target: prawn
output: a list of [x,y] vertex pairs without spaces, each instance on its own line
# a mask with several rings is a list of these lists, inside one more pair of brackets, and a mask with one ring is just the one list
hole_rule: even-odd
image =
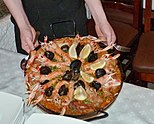
[[56,69],[58,70],[52,72],[47,75],[40,75],[40,81],[49,80],[63,75],[63,71],[59,69],[60,70]]
[[26,68],[29,68],[31,64],[32,64],[36,57],[36,50],[33,50],[32,52],[31,50],[30,57],[27,63]]
[[56,53],[61,56],[62,56],[63,59],[68,62],[71,62],[71,60],[68,54],[62,50],[61,49],[57,44],[52,41],[50,41],[49,43],[52,47],[52,51],[53,49],[55,54]]

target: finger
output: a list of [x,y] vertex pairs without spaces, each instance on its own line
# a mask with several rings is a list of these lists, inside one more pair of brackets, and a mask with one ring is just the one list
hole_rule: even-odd
[[27,40],[27,44],[30,50],[33,50],[34,48],[33,42],[29,39]]
[[37,40],[34,45],[34,49],[35,48],[39,45],[39,41]]
[[110,45],[113,45],[114,44],[116,40],[116,36],[114,32],[112,32],[112,37]]
[[28,53],[30,52],[30,48],[29,48],[28,44],[22,44],[22,48]]
[[98,36],[100,40],[101,39],[103,41],[107,41],[107,39],[103,34],[102,36]]
[[112,35],[109,35],[105,38],[107,38],[107,44],[110,45],[111,45],[112,39]]

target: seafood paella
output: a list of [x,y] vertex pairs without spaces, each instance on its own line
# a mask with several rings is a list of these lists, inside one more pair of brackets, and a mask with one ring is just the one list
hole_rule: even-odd
[[68,37],[55,39],[52,41],[48,41],[46,36],[43,44],[42,42],[34,51],[33,49],[30,54],[26,64],[25,73],[25,82],[27,89],[28,96],[27,101],[27,105],[40,105],[47,109],[62,115],[83,115],[89,113],[94,112],[100,109],[104,108],[113,102],[119,93],[122,86],[122,76],[121,71],[119,67],[117,58],[121,55],[109,52],[114,46],[106,46],[102,41],[101,43],[98,39],[91,36],[81,37],[78,35],[74,38]]

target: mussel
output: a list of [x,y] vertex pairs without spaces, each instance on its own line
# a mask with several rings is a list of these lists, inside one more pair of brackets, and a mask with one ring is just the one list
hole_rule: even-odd
[[95,52],[93,51],[92,50],[88,57],[88,62],[92,62],[98,59],[98,57],[97,53],[93,53]]
[[96,89],[97,92],[101,86],[101,84],[99,82],[95,81],[94,80],[91,84],[92,87]]
[[78,80],[74,85],[74,89],[75,89],[80,86],[82,86],[85,90],[85,85],[83,81],[82,80]]
[[24,57],[24,60],[23,58],[20,64],[21,69],[24,71],[26,71],[26,67],[27,63],[28,59],[27,61]]
[[98,42],[98,45],[103,49],[108,46],[105,44],[103,43],[105,42]]
[[41,44],[39,44],[35,49],[36,51],[40,49],[41,48]]
[[40,69],[40,74],[47,75],[51,72],[51,69],[47,66],[42,66]]
[[63,80],[70,81],[72,78],[72,71],[69,70],[68,69],[62,77]]
[[79,79],[80,75],[80,69],[76,68],[75,67],[73,71],[72,69],[72,80],[73,80],[75,81]]
[[[98,42],[99,46],[103,49],[108,46],[103,42]],[[110,54],[115,52],[116,50],[113,46],[113,48],[106,51]]]
[[45,51],[44,55],[48,58],[48,59],[53,60],[54,56],[54,53],[50,51]]
[[69,46],[68,45],[65,45],[61,46],[61,49],[65,52],[67,53],[69,49]]
[[49,80],[45,80],[39,83],[41,84],[42,85],[43,85],[49,82]]
[[59,90],[58,93],[60,96],[67,95],[68,91],[68,87],[65,86],[67,85],[62,85]]
[[72,70],[76,69],[80,69],[82,62],[80,60],[76,59],[77,60],[72,61],[70,65],[70,69]]
[[45,90],[45,95],[49,97],[52,95],[52,91],[54,90],[53,86],[50,87]]
[[95,72],[96,78],[99,78],[105,75],[106,73],[107,72],[103,69],[97,69]]
[[76,48],[77,55],[79,56],[80,53],[84,46],[85,45],[81,45],[79,42]]

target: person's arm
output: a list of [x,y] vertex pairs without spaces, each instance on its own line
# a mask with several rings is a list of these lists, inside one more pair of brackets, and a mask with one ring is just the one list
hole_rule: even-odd
[[95,26],[96,32],[98,36],[100,39],[104,39],[104,37],[107,41],[108,45],[109,45],[113,44],[116,40],[116,36],[113,29],[112,28],[108,21],[106,17],[106,15],[104,11],[103,7],[100,0],[85,0],[85,1],[89,8],[93,17],[95,22]]
[[22,46],[23,49],[29,53],[31,49],[32,51],[34,48],[33,42],[31,41],[33,41],[36,34],[35,30],[34,29],[30,24],[26,14],[25,13],[21,0],[3,0],[6,5],[8,8],[10,12],[14,18],[18,26],[20,31],[20,35]]

